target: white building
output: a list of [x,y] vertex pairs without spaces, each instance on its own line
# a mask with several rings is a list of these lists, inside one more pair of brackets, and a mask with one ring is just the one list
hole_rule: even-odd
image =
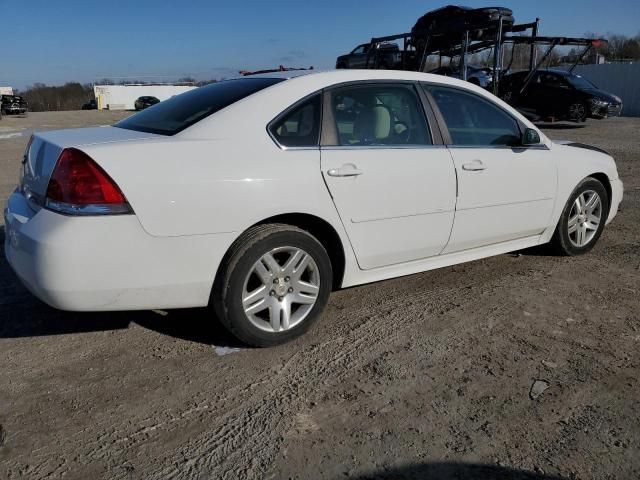
[[133,85],[94,85],[94,93],[98,109],[123,110],[133,110],[135,100],[142,96],[152,96],[157,98],[162,101],[195,88],[195,86],[183,85],[159,84],[152,85],[138,84]]
[[9,86],[0,86],[0,95],[13,95],[13,88]]

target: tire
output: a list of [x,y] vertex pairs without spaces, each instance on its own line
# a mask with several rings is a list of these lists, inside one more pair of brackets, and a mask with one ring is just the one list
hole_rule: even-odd
[[[252,227],[236,241],[223,261],[212,292],[212,302],[216,313],[221,322],[233,335],[246,344],[257,347],[267,347],[285,343],[305,333],[317,319],[325,308],[332,286],[333,277],[330,259],[323,245],[309,233],[296,227],[283,224],[269,224]],[[275,260],[279,267],[286,267],[291,259],[299,268],[295,270],[289,269],[285,271],[280,268],[274,276],[276,266],[270,261]]]
[[[601,182],[591,177],[586,177],[574,190],[565,206],[551,241],[552,248],[558,255],[573,256],[580,255],[588,252],[594,247],[603,231],[609,212],[609,200],[607,192]],[[592,198],[592,193],[597,194],[600,200],[600,205],[590,213],[584,213],[589,211],[589,202]],[[591,215],[600,216],[596,228],[589,228],[588,226],[594,227],[594,223],[591,219]],[[584,199],[582,204],[586,204],[585,212],[579,213],[580,198]],[[580,235],[584,236],[581,242]],[[586,231],[583,235],[580,231]]]
[[587,105],[583,102],[575,102],[570,105],[567,113],[569,120],[576,122],[576,123],[585,122],[588,114],[588,109]]

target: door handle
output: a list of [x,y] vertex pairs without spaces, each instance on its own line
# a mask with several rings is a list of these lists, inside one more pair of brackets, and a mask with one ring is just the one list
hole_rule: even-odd
[[487,169],[481,160],[473,160],[472,162],[468,163],[462,165],[462,169],[468,171],[481,171]]
[[358,169],[355,165],[351,164],[346,164],[339,168],[335,169],[331,169],[327,171],[327,175],[334,177],[352,177],[362,175],[364,172]]

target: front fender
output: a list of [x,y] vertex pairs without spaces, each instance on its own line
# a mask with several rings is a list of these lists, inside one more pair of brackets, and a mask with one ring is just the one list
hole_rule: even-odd
[[[556,158],[558,177],[558,189],[550,227],[543,235],[541,243],[545,243],[550,240],[564,208],[571,194],[581,181],[588,177],[596,176],[609,182],[605,186],[612,194],[610,199],[610,213],[617,211],[617,206],[621,199],[621,184],[614,159],[607,153],[599,148],[570,142],[553,142],[551,148]],[[610,215],[607,222],[614,218]]]

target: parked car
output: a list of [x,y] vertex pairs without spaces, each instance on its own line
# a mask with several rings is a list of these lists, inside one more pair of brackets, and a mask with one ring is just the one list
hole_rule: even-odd
[[143,110],[157,104],[161,102],[158,98],[151,96],[141,96],[135,101],[134,106],[136,111]]
[[362,44],[353,49],[349,54],[344,55],[337,57],[336,66],[337,69],[357,69],[370,68],[391,69],[396,67],[401,62],[401,53],[398,45],[394,43],[380,43],[373,46],[374,51],[370,52],[371,44]]
[[20,114],[26,114],[28,107],[27,101],[21,96],[17,95],[2,95],[0,101],[0,108],[3,114],[7,115]]
[[95,99],[91,99],[86,103],[82,105],[82,110],[92,110],[97,109],[97,103]]
[[[468,65],[467,68],[467,81],[484,88],[488,88],[492,83],[493,79],[491,73],[491,69],[483,67]],[[433,69],[430,73],[456,78],[462,78],[460,68],[453,66],[446,66]]]
[[453,5],[449,5],[429,12],[418,19],[411,31],[413,44],[418,50],[422,50],[426,47],[430,52],[448,48],[460,43],[465,32],[469,31],[470,40],[494,39],[498,26],[499,18],[503,18],[503,28],[506,32],[514,23],[513,13],[511,9],[503,7],[491,7],[473,8]]
[[237,337],[250,345],[267,346],[285,342],[305,332],[320,316],[333,289],[398,277],[547,243],[564,255],[582,255],[593,248],[606,225],[615,217],[624,191],[613,158],[596,147],[550,140],[521,114],[479,87],[448,77],[407,71],[347,70],[320,73],[286,72],[222,81],[181,94],[110,126],[33,133],[25,153],[20,184],[8,199],[5,211],[5,253],[16,274],[35,295],[55,308],[80,311],[152,309],[211,306],[222,323]]
[[520,93],[529,72],[523,71],[504,76],[500,83],[500,94],[501,98],[533,118],[538,117],[542,119],[550,117],[560,120],[568,120],[576,122],[583,122],[588,118],[602,119],[608,117],[620,116],[622,109],[622,100],[615,95],[601,90],[585,78],[563,70],[547,69],[536,72],[524,92]]

